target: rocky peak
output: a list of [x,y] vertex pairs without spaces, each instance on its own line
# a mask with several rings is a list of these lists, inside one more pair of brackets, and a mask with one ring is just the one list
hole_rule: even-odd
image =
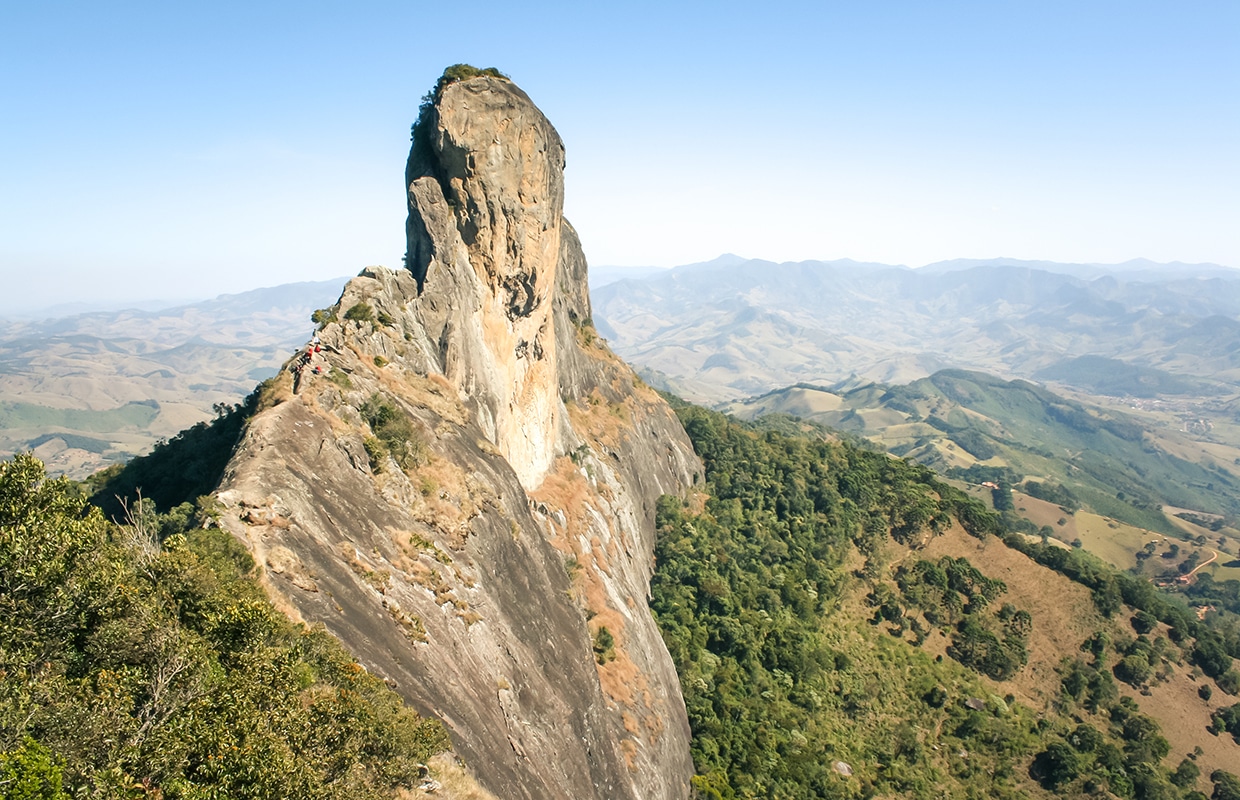
[[557,362],[550,301],[555,285],[562,227],[564,147],[556,130],[523,91],[504,78],[481,76],[444,85],[420,115],[406,171],[410,211],[407,226],[407,264],[425,293],[442,296],[459,308],[475,308],[468,331],[453,331],[456,342],[438,330],[446,377],[486,405],[489,438],[503,451],[527,488],[536,486],[551,465],[558,445],[559,411],[555,381]]
[[522,91],[502,77],[483,75],[441,85],[420,117],[407,167],[409,270],[369,268],[348,284],[309,345],[266,392],[265,409],[250,422],[217,494],[228,510],[222,522],[251,546],[274,598],[295,618],[328,626],[368,668],[389,680],[419,710],[445,720],[457,749],[488,789],[505,798],[573,800],[679,800],[689,793],[689,730],[677,676],[646,604],[653,556],[655,503],[660,494],[684,492],[702,469],[683,430],[666,404],[607,349],[590,324],[586,261],[573,228],[562,217],[564,150],[556,131]]

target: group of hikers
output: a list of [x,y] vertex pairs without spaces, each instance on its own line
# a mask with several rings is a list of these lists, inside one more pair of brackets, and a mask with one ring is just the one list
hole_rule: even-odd
[[[290,369],[294,374],[294,392],[298,391],[304,371],[309,368],[316,375],[324,374],[325,365],[314,362],[325,346],[321,343],[319,336],[315,334],[311,342],[290,367]],[[326,346],[330,350],[335,350],[329,346]]]

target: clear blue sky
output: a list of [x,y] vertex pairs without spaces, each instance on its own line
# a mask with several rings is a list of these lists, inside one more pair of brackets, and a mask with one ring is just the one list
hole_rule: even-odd
[[1240,2],[957,2],[579,3],[504,2],[92,3],[6,3],[0,39],[0,306],[114,298],[197,297],[265,285],[353,274],[366,264],[400,265],[405,211],[403,165],[420,97],[449,63],[466,62],[505,70],[541,106],[567,143],[567,216],[577,225],[592,264],[667,265],[705,260],[725,252],[777,260],[850,258],[917,265],[954,257],[1005,257],[1113,263],[1137,257],[1240,266]]

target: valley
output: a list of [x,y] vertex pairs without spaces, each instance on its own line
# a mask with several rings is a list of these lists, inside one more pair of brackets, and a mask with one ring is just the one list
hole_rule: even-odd
[[30,449],[54,472],[79,478],[149,451],[156,442],[215,415],[222,406],[238,403],[258,381],[276,374],[292,350],[309,337],[311,311],[333,303],[342,281],[324,281],[283,285],[160,310],[100,311],[46,319],[0,320],[0,457]]

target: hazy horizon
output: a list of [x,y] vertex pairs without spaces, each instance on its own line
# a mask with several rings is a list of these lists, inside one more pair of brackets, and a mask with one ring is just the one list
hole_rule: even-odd
[[0,178],[0,264],[6,292],[34,306],[132,297],[190,297],[355,273],[368,263],[399,266],[404,247],[403,167],[420,98],[449,63],[497,66],[526,91],[558,129],[567,147],[566,208],[592,263],[673,266],[732,251],[780,261],[844,258],[894,264],[922,264],[992,252],[1027,260],[1112,264],[1135,258],[1240,266],[1240,150],[1240,50],[1233,46],[1240,4],[1216,2],[1171,7],[1154,3],[1045,3],[1027,7],[977,2],[860,4],[715,4],[709,14],[668,3],[585,8],[571,3],[475,4],[465,25],[457,8],[380,2],[346,10],[280,3],[185,6],[143,3],[72,10],[30,3],[11,9],[0,37],[0,96],[8,122],[0,131],[7,166]]
[[[205,294],[179,297],[139,296],[98,300],[69,300],[40,305],[30,305],[8,296],[0,299],[0,319],[23,321],[72,316],[79,314],[135,310],[152,313],[208,301],[226,296],[275,288],[295,283],[339,282],[341,288],[353,275],[346,275],[314,281],[293,280],[283,283],[242,286],[226,291],[209,291]],[[1235,270],[1240,278],[1240,269],[1213,263],[1157,262],[1142,258],[1116,263],[1078,262],[1050,262],[1000,257],[984,259],[951,259],[913,266],[902,264],[885,264],[846,258],[818,259],[812,258],[793,261],[777,262],[759,257],[748,257],[730,253],[723,253],[711,259],[667,266],[645,265],[593,264],[589,266],[591,287],[595,288],[626,277],[643,277],[679,268],[710,264],[717,261],[736,259],[742,262],[761,261],[772,263],[822,263],[849,261],[916,270],[954,262],[1026,262],[1032,264],[1057,264],[1062,266],[1112,268],[1116,274],[1123,274],[1126,268],[1130,270],[1152,267],[1190,268],[1199,267]]]

